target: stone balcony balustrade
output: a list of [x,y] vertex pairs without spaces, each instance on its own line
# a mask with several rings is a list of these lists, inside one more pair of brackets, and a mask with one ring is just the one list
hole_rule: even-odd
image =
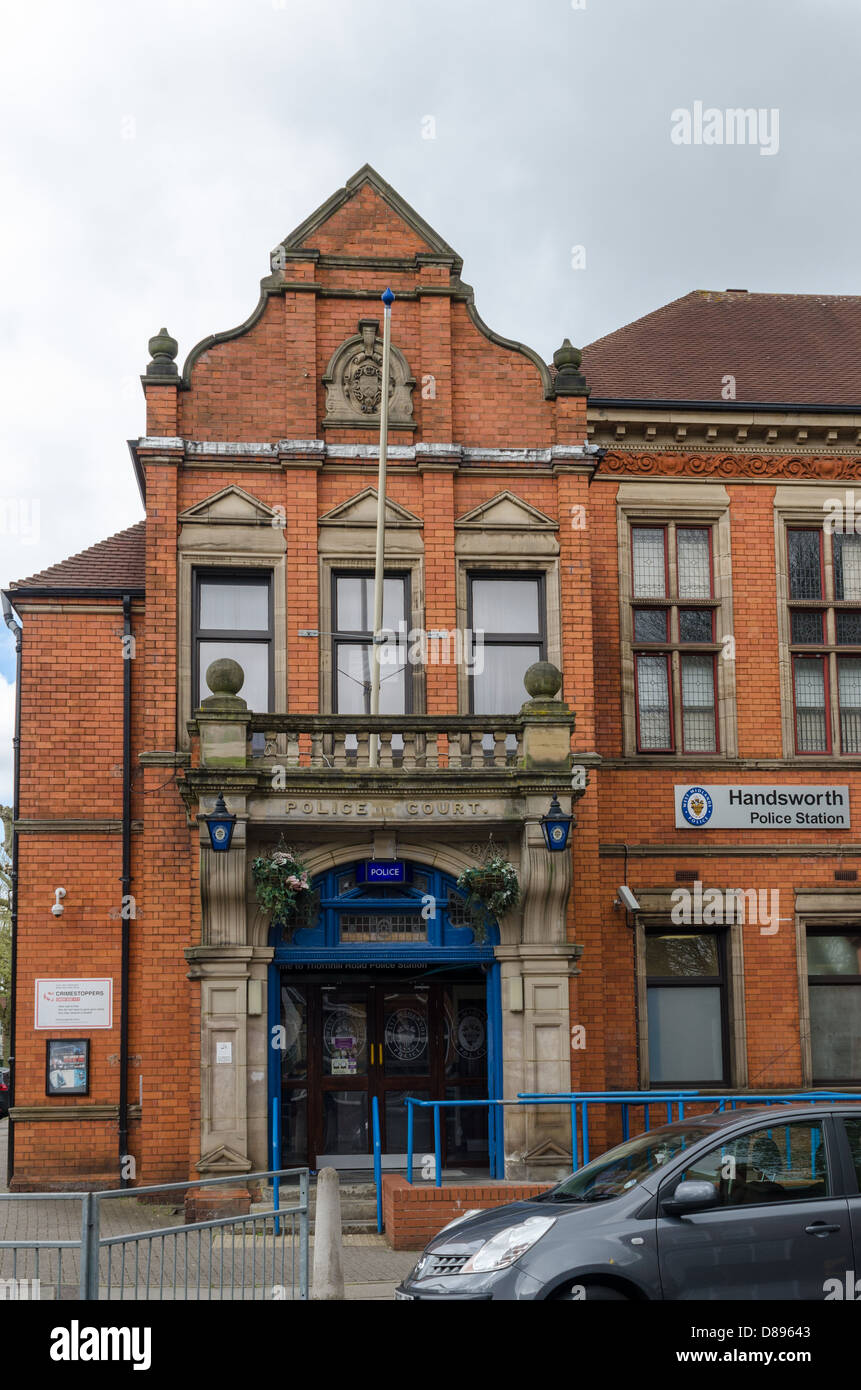
[[[323,784],[357,777],[450,775],[453,780],[497,778],[502,782],[519,773],[564,775],[570,768],[574,717],[568,706],[554,697],[562,680],[559,672],[548,663],[538,663],[527,672],[525,683],[530,697],[517,715],[391,715],[381,716],[316,714],[252,713],[238,695],[245,677],[237,662],[224,658],[208,668],[207,681],[214,694],[203,701],[188,727],[200,740],[200,768],[278,774],[287,780],[312,774]],[[372,739],[378,741],[377,766],[371,764]]]

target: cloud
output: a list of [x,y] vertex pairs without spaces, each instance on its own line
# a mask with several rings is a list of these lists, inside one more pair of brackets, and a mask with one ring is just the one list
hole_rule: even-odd
[[[124,441],[145,430],[140,382],[148,337],[164,324],[179,339],[181,361],[198,339],[243,321],[255,304],[270,248],[369,160],[461,254],[482,316],[493,328],[550,355],[566,335],[579,346],[694,288],[742,285],[761,290],[855,293],[861,187],[845,173],[858,162],[856,61],[861,11],[842,2],[728,0],[708,8],[682,0],[589,0],[576,8],[567,0],[438,0],[430,8],[393,0],[330,0],[324,12],[299,0],[75,0],[43,0],[39,5],[6,7],[0,62],[0,199],[0,287],[5,313],[0,353],[0,503],[40,504],[39,538],[0,533],[0,583],[25,576],[139,520],[141,508]],[[754,149],[673,146],[670,113],[697,100],[719,107],[779,107],[781,152],[766,160]],[[831,217],[799,188],[831,189]],[[572,267],[572,246],[585,246],[586,269]]]

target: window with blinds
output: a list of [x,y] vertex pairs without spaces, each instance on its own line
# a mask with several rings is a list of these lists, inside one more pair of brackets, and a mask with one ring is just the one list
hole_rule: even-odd
[[835,532],[812,526],[786,528],[790,654],[791,658],[795,752],[804,755],[826,754],[861,755],[861,534]]
[[657,525],[631,524],[632,589],[632,635],[638,752],[648,753],[718,753],[719,745],[716,692],[718,644],[716,634],[720,604],[715,595],[712,555],[712,527],[669,522]]

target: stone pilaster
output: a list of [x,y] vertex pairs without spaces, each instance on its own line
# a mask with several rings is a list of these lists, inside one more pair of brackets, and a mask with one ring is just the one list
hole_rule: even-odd
[[254,952],[250,946],[204,946],[190,948],[185,952],[189,965],[189,978],[201,982],[201,1076],[200,1159],[195,1166],[199,1174],[211,1176],[240,1175],[253,1171],[248,1153],[247,1096],[248,1092],[247,1011],[249,968]]
[[[528,794],[522,830],[520,853],[521,903],[519,941],[504,937],[496,953],[502,969],[503,1095],[511,1100],[521,1093],[566,1093],[571,1085],[571,1031],[568,982],[583,948],[567,941],[566,920],[572,881],[572,851],[552,852],[547,849],[540,818],[549,810],[546,795]],[[570,1114],[567,1106],[539,1105],[531,1108],[511,1107],[505,1114],[505,1177],[515,1179],[563,1176],[571,1167]],[[520,710],[524,722],[523,763],[527,770],[555,771],[569,776],[572,715],[568,706],[554,697],[561,686],[561,673],[551,663],[541,662],[528,669],[524,682],[531,697]],[[572,813],[572,795],[558,795],[563,811]]]
[[[576,961],[582,948],[570,943],[499,946],[495,952],[501,965],[504,1096],[511,1100],[521,1093],[564,1093],[570,1089],[570,1057],[569,976],[576,972]],[[531,1107],[509,1107],[505,1114],[505,1176],[509,1179],[537,1178],[556,1179],[571,1170],[570,1116],[568,1106],[542,1105]]]
[[[249,980],[260,975],[251,965],[256,952],[248,943],[246,892],[246,802],[243,794],[230,792],[230,809],[237,817],[229,851],[212,851],[205,817],[212,809],[212,798],[202,798],[199,817],[201,944],[186,950],[190,979],[200,982],[201,1103],[200,1158],[195,1167],[201,1175],[241,1175],[252,1170],[248,1137],[248,1036]],[[212,663],[205,676],[213,693],[196,713],[201,731],[201,756],[205,767],[242,770],[246,763],[246,705],[237,695],[245,677],[240,666],[227,658]]]

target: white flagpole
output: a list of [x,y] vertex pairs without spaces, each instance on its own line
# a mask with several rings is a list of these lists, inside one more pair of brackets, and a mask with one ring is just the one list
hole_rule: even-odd
[[[383,619],[387,459],[391,322],[391,305],[395,297],[388,287],[382,296],[384,307],[384,329],[381,383],[380,432],[374,599],[374,618],[372,658],[370,712],[372,717],[379,716],[381,675],[380,666],[380,650],[383,639],[382,631]],[[369,766],[376,769],[379,761],[379,736],[372,732],[369,739]]]

